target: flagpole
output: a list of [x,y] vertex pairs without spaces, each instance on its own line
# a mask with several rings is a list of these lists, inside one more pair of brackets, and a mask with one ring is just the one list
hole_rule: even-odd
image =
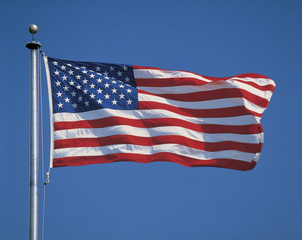
[[29,229],[29,240],[38,240],[38,112],[37,95],[38,91],[37,86],[37,56],[38,50],[42,45],[38,42],[34,42],[34,34],[36,34],[38,30],[38,26],[32,24],[27,28],[32,35],[32,42],[27,43],[26,47],[31,50],[31,67],[30,79],[31,77],[30,86],[30,194]]

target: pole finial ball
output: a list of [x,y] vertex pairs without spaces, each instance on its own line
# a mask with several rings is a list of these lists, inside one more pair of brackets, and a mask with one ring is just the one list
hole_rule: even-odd
[[34,24],[30,24],[28,28],[28,31],[32,34],[36,34],[38,31],[38,26]]

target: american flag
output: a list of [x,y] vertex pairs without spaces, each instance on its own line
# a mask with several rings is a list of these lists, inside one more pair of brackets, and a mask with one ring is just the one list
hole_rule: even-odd
[[99,163],[106,163],[122,161],[128,161],[144,163],[158,161],[174,162],[187,166],[205,166],[220,167],[241,170],[248,170],[254,168],[259,158],[263,141],[263,132],[260,122],[261,117],[269,102],[276,84],[269,78],[259,74],[243,74],[225,78],[208,77],[185,71],[172,71],[155,68],[130,65],[72,61],[45,57],[45,61],[49,88],[52,128],[52,152],[51,167],[75,166]]

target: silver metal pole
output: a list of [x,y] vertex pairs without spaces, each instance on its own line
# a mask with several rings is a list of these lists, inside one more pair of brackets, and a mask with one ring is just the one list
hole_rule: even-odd
[[30,201],[29,224],[29,240],[38,240],[38,156],[39,152],[38,151],[38,112],[37,95],[38,91],[37,86],[37,54],[38,50],[41,46],[41,44],[34,41],[34,35],[38,30],[38,26],[31,24],[28,29],[33,37],[33,41],[26,44],[26,47],[31,50],[31,69],[30,100]]

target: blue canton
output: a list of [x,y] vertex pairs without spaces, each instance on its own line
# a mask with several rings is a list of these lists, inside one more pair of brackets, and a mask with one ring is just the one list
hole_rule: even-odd
[[93,62],[82,62],[57,59],[48,57],[49,72],[50,72],[53,103],[53,113],[66,112],[81,112],[105,108],[125,110],[138,109],[138,94],[134,78],[132,65],[99,63]]

